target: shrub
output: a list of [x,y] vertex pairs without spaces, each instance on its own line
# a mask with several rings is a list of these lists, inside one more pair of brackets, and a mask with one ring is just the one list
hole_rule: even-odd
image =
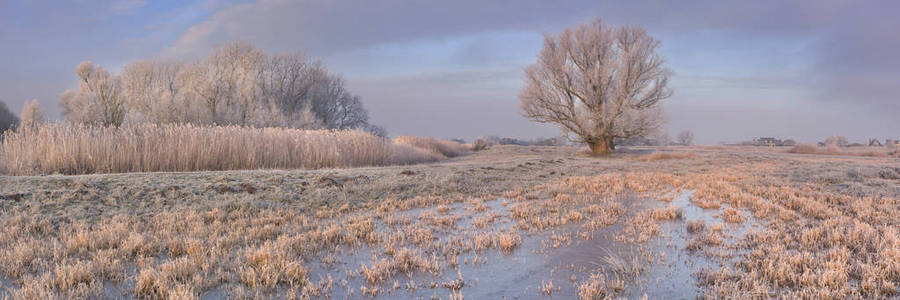
[[830,146],[845,147],[849,146],[849,142],[847,138],[843,136],[832,136],[827,138],[824,142],[824,144]]
[[891,154],[883,151],[869,150],[858,151],[843,150],[836,145],[832,144],[825,147],[821,147],[809,144],[799,144],[787,150],[788,153],[803,154],[830,155],[862,156],[877,157],[883,157]]
[[403,165],[435,161],[440,160],[448,158],[441,154],[428,150],[407,145],[397,144],[393,144],[391,160],[394,164],[398,164]]
[[817,146],[809,144],[800,144],[793,147],[786,152],[800,154],[817,154],[819,151]]
[[456,157],[465,154],[470,151],[470,148],[466,145],[451,141],[434,139],[429,137],[407,136],[401,136],[394,139],[394,143],[400,145],[405,145],[423,149],[448,157]]
[[473,143],[472,150],[475,151],[479,151],[486,150],[488,147],[488,142],[482,139],[478,139]]

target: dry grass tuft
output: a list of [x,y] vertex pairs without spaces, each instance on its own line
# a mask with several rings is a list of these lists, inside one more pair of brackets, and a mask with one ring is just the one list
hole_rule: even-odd
[[688,241],[686,245],[686,249],[690,251],[698,251],[708,246],[717,246],[723,244],[723,239],[720,232],[711,230],[707,230],[703,231],[698,231],[694,237]]
[[722,219],[729,223],[743,223],[745,219],[745,218],[744,214],[740,211],[736,209],[729,207],[724,210],[721,214]]
[[498,247],[506,253],[510,253],[523,242],[521,236],[515,233],[511,233],[507,232],[508,233],[502,233],[497,235],[494,242]]
[[786,151],[789,153],[802,154],[820,154],[821,150],[817,146],[809,144],[799,144],[795,146]]
[[676,206],[669,206],[665,208],[654,209],[651,212],[652,217],[657,220],[672,220],[681,218],[681,214]]
[[550,296],[552,295],[554,291],[556,291],[560,289],[559,287],[554,285],[552,281],[552,280],[548,281],[542,281],[540,288],[543,295]]
[[841,156],[855,156],[878,157],[884,157],[892,155],[892,154],[880,149],[874,150],[867,147],[862,150],[851,150],[849,149],[845,150],[833,145],[831,145],[824,147],[808,144],[799,144],[787,150],[788,153],[801,154],[830,155]]
[[688,232],[693,234],[698,233],[702,233],[707,230],[706,229],[706,225],[704,221],[702,220],[693,220],[686,222],[686,227]]
[[578,299],[584,300],[605,299],[610,299],[625,288],[625,282],[616,277],[607,277],[603,272],[591,273],[589,279],[577,285],[578,295]]
[[694,154],[691,152],[655,152],[650,154],[639,156],[635,160],[647,162],[652,161],[666,160],[675,159],[684,159],[694,157]]
[[430,259],[424,257],[417,251],[407,248],[403,248],[393,255],[391,259],[384,258],[374,261],[369,265],[362,265],[360,272],[365,278],[367,282],[373,284],[383,282],[398,274],[406,274],[411,276],[413,272],[420,271],[427,271],[436,274],[440,271],[440,267],[438,263],[434,258]]

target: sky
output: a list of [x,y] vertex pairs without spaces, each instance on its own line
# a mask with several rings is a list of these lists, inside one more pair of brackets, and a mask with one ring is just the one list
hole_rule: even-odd
[[194,59],[234,39],[251,43],[270,53],[300,52],[322,60],[330,70],[343,76],[350,90],[361,96],[373,123],[384,126],[392,136],[413,135],[470,139],[484,135],[526,138],[558,136],[556,126],[534,123],[520,116],[517,95],[524,82],[524,68],[536,61],[544,36],[599,18],[611,25],[642,26],[662,42],[658,51],[674,74],[670,84],[675,94],[663,102],[668,117],[667,130],[672,137],[684,129],[694,132],[698,143],[736,142],[763,135],[813,142],[838,134],[860,143],[869,138],[900,138],[900,57],[900,19],[893,14],[900,9],[899,1],[856,1],[834,0],[804,1],[597,1],[553,1],[531,0],[508,1],[334,0],[180,1],[109,0],[29,1],[0,0],[0,98],[17,113],[28,99],[37,99],[52,118],[59,119],[58,97],[64,90],[78,86],[74,70],[80,61],[91,61],[116,71],[130,61],[148,58]]

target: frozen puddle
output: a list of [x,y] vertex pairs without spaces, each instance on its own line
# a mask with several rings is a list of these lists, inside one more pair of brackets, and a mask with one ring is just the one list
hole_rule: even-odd
[[[579,297],[579,285],[602,278],[604,289],[611,291],[610,297],[642,298],[697,298],[700,294],[696,273],[708,269],[716,269],[739,258],[741,251],[733,247],[750,228],[761,226],[749,213],[743,212],[746,218],[741,224],[726,223],[717,215],[726,208],[703,209],[690,202],[691,191],[681,193],[670,202],[636,198],[619,200],[626,212],[615,224],[588,232],[577,222],[544,231],[530,232],[516,229],[517,221],[501,199],[476,203],[465,202],[396,212],[391,218],[396,220],[389,222],[382,217],[376,220],[376,231],[382,233],[411,228],[431,228],[436,244],[473,238],[480,234],[516,231],[521,238],[521,243],[508,253],[497,249],[461,251],[452,265],[443,249],[415,249],[426,258],[438,262],[441,271],[437,274],[421,270],[408,274],[401,273],[372,285],[359,271],[381,258],[391,258],[377,245],[361,244],[355,247],[340,246],[333,251],[322,251],[317,258],[305,262],[309,269],[309,279],[313,285],[328,285],[320,296],[337,299],[378,297],[389,298],[429,299],[436,297],[461,296],[471,299],[518,299],[551,298],[570,299]],[[628,242],[621,237],[627,225],[635,215],[648,210],[665,208],[674,206],[679,212],[674,220],[657,221],[659,233],[645,243]],[[688,232],[686,223],[702,219],[708,229],[712,224],[723,224],[721,244],[690,251],[688,245],[699,234]],[[113,298],[131,298],[132,282],[120,288],[104,286],[104,295]],[[227,298],[231,294],[225,285],[207,290],[199,296],[204,299]],[[282,290],[266,297],[291,298]],[[443,219],[453,220],[451,225],[435,225]],[[0,287],[9,288],[11,284],[0,277]],[[479,225],[476,220],[484,220],[486,216],[492,221]],[[713,253],[732,253],[725,256]]]
[[[648,199],[632,199],[625,215],[614,225],[593,231],[590,239],[583,239],[581,223],[571,224],[564,227],[536,233],[521,231],[522,243],[509,254],[495,249],[478,253],[469,252],[460,254],[456,268],[442,263],[440,276],[418,271],[410,278],[405,275],[399,275],[384,283],[375,285],[367,284],[361,276],[347,276],[362,265],[370,263],[373,251],[367,248],[349,251],[338,258],[339,263],[327,267],[313,266],[311,280],[330,273],[336,280],[332,294],[333,298],[359,297],[360,286],[380,288],[379,297],[425,298],[459,295],[473,299],[529,299],[543,297],[569,299],[579,297],[578,285],[590,280],[592,272],[601,274],[609,286],[616,287],[615,297],[639,298],[645,295],[651,298],[696,298],[700,293],[696,273],[705,269],[717,269],[724,261],[708,257],[703,250],[693,251],[687,249],[688,243],[697,233],[689,233],[685,225],[687,221],[702,220],[708,227],[713,224],[723,224],[723,242],[716,249],[732,245],[741,239],[748,229],[758,225],[750,215],[742,224],[727,224],[717,216],[723,209],[703,209],[690,202],[691,192],[687,191],[680,194],[669,203]],[[445,239],[471,226],[474,218],[487,214],[497,214],[499,220],[489,226],[495,230],[507,230],[515,226],[516,221],[511,218],[509,209],[499,199],[483,203],[489,209],[476,213],[467,208],[468,203],[456,203],[445,208],[441,215],[453,217],[455,221],[454,229],[440,231],[436,239]],[[679,212],[679,219],[657,222],[660,228],[659,234],[645,243],[629,243],[616,238],[622,234],[624,223],[640,211],[675,206]],[[413,219],[432,213],[433,207],[400,212],[400,215]],[[414,289],[408,289],[407,283],[413,283]],[[455,282],[452,287],[444,285]],[[342,282],[340,278],[351,278]]]

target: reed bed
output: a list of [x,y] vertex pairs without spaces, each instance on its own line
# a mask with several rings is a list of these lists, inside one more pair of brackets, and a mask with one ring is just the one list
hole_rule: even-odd
[[232,170],[255,169],[312,169],[340,167],[378,166],[396,164],[410,164],[435,161],[446,157],[435,155],[430,150],[395,143],[362,131],[307,130],[283,128],[253,128],[233,126],[212,126],[133,124],[116,128],[66,124],[48,124],[35,129],[26,129],[7,133],[0,144],[0,174],[17,175],[66,174]]

